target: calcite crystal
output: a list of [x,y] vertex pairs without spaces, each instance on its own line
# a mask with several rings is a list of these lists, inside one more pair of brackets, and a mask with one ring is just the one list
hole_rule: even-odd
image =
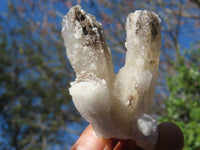
[[71,87],[69,90],[76,108],[85,119],[92,124],[96,134],[101,137],[107,138],[132,139],[136,141],[137,145],[145,149],[153,149],[157,140],[157,122],[150,114],[150,110],[152,103],[158,76],[159,59],[161,43],[160,26],[160,20],[156,14],[152,12],[139,10],[129,14],[127,20],[126,26],[127,34],[127,40],[125,44],[127,49],[125,66],[120,70],[118,74],[114,74],[112,58],[110,50],[106,42],[101,22],[96,21],[95,17],[83,11],[79,5],[78,5],[71,8],[66,16],[64,17],[62,27],[62,36],[64,40],[68,57],[76,73],[76,77],[75,81],[71,82]]

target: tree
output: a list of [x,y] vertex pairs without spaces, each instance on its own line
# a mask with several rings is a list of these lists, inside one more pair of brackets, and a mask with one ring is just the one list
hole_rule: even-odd
[[183,56],[182,57],[179,53],[177,61],[172,63],[174,67],[174,75],[167,78],[167,85],[170,92],[170,96],[164,101],[166,106],[166,110],[164,114],[160,117],[160,122],[166,121],[170,121],[176,123],[182,130],[184,135],[185,141],[185,143],[184,150],[196,150],[200,149],[200,95],[199,90],[200,92],[200,64],[199,60],[200,54],[200,49],[197,50],[189,51]]
[[89,0],[91,6],[94,6],[96,10],[96,16],[102,20],[103,24],[109,44],[112,50],[115,50],[114,64],[119,66],[123,66],[123,61],[119,62],[118,52],[116,55],[116,51],[121,53],[125,52],[125,48],[123,44],[125,40],[126,35],[125,30],[125,20],[128,14],[133,11],[139,9],[146,9],[157,13],[161,19],[162,31],[162,45],[160,59],[160,74],[157,86],[159,90],[156,94],[155,98],[158,103],[167,97],[167,92],[165,79],[167,74],[170,73],[173,68],[170,62],[176,59],[178,52],[182,53],[182,48],[183,50],[186,46],[188,49],[191,43],[195,44],[199,42],[197,38],[200,34],[199,29],[200,10],[198,6],[194,1],[190,0],[172,0],[168,1],[154,0],[142,0],[144,1],[136,0],[128,0],[124,1],[122,0],[114,1],[98,0],[98,4],[93,0]]
[[[192,0],[188,1],[184,0],[168,1],[163,1],[157,0],[153,1],[147,0],[142,1],[136,0],[128,0],[108,1],[102,0],[98,1],[90,0],[75,1],[69,0],[30,1],[20,0],[17,1],[11,0],[1,2],[1,7],[7,3],[6,9],[0,9],[0,67],[1,71],[0,78],[0,117],[3,121],[0,125],[2,126],[4,138],[3,143],[0,144],[0,149],[43,149],[47,146],[52,147],[57,144],[69,148],[74,141],[72,138],[81,133],[71,129],[70,124],[74,122],[84,123],[75,109],[71,101],[68,91],[70,81],[74,78],[74,74],[70,66],[66,57],[64,45],[60,35],[62,17],[67,13],[69,7],[76,4],[81,4],[86,11],[95,15],[103,24],[106,34],[108,42],[111,47],[114,54],[113,59],[118,66],[122,66],[123,61],[122,54],[125,50],[123,44],[125,40],[125,21],[127,14],[136,9],[145,9],[152,10],[158,13],[162,20],[163,48],[161,56],[161,76],[163,80],[167,73],[172,73],[173,67],[169,61],[175,59],[178,52],[182,53],[182,46],[180,42],[181,37],[190,33],[191,37],[186,38],[196,44],[194,37],[199,37],[199,32],[195,31],[199,26],[199,8],[198,1]],[[157,93],[156,100],[159,101],[167,97],[165,86],[165,81],[160,79],[159,86],[159,93]],[[190,27],[188,31],[184,29],[187,24]],[[64,141],[66,134],[69,139]]]
[[[1,124],[1,129],[3,129],[2,137],[5,139],[0,144],[0,149],[13,149],[17,150],[26,149],[44,149],[58,144],[62,147],[66,148],[66,146],[70,145],[70,140],[63,142],[65,134],[74,133],[78,134],[80,133],[69,129],[68,125],[73,121],[81,121],[80,116],[75,111],[74,107],[71,102],[71,98],[68,93],[69,83],[73,76],[72,70],[66,58],[64,46],[61,40],[60,34],[60,30],[56,28],[55,23],[43,22],[43,24],[38,24],[29,16],[24,16],[24,14],[29,14],[28,9],[35,6],[25,4],[21,6],[19,2],[10,1],[13,3],[8,3],[8,11],[0,16],[0,36],[0,67],[1,71],[0,78],[0,114],[3,121]],[[50,19],[51,15],[47,17]]]

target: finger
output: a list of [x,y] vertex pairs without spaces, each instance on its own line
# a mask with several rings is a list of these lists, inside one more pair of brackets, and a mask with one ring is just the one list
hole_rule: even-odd
[[73,146],[71,149],[72,150],[105,150],[103,149],[108,150],[112,150],[112,144],[111,140],[107,140],[102,138],[97,137],[94,131],[93,130],[91,123],[84,131],[81,135],[80,137],[77,141]]
[[141,150],[143,149],[139,148],[133,140],[120,140],[114,148],[113,150]]
[[168,122],[163,122],[165,123],[161,123],[158,127],[158,138],[156,150],[182,150],[184,143],[184,139],[183,134],[180,128],[176,125],[172,123]]

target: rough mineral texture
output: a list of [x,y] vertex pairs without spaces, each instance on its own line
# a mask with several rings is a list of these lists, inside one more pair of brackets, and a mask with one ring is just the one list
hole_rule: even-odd
[[64,17],[62,27],[62,35],[64,39],[68,57],[76,73],[76,80],[71,83],[70,93],[77,109],[84,118],[93,125],[95,131],[98,136],[106,138],[132,139],[136,141],[137,145],[145,149],[153,149],[157,139],[157,124],[150,114],[150,110],[152,103],[158,76],[158,72],[160,49],[161,44],[160,25],[160,20],[155,13],[146,11],[136,11],[128,15],[126,26],[127,34],[127,40],[125,44],[127,49],[125,66],[120,70],[118,74],[115,74],[113,70],[113,65],[110,50],[106,42],[102,26],[92,15],[85,13],[78,4],[77,6],[71,8],[68,14]]

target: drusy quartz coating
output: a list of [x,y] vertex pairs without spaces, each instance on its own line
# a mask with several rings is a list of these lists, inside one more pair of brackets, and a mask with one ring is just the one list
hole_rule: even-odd
[[62,30],[62,36],[64,40],[68,57],[70,62],[76,73],[76,77],[75,81],[71,82],[71,87],[69,90],[76,108],[85,119],[92,124],[96,134],[101,137],[107,138],[132,139],[136,141],[137,145],[145,149],[153,149],[157,139],[157,122],[149,113],[152,103],[158,76],[159,59],[161,43],[160,26],[160,20],[156,14],[152,12],[139,10],[129,14],[127,18],[126,28],[127,32],[127,39],[125,45],[127,49],[125,66],[120,70],[118,74],[115,74],[113,68],[113,64],[110,50],[106,42],[104,33],[102,28],[102,24],[96,20],[94,16],[88,14],[78,5],[71,8],[68,13],[63,19]]

